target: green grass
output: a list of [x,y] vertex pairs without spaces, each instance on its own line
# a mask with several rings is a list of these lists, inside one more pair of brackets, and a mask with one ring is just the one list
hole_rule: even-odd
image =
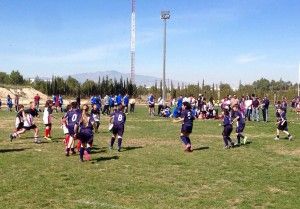
[[[120,154],[115,150],[111,152],[106,148],[111,134],[107,131],[108,121],[107,117],[102,117],[101,132],[95,136],[95,144],[91,162],[79,163],[79,156],[64,157],[63,133],[57,121],[54,127],[53,136],[53,142],[46,142],[39,145],[32,142],[33,133],[29,132],[11,143],[7,138],[14,125],[14,114],[0,110],[0,204],[0,208],[141,208],[173,208],[299,208],[300,202],[300,147],[300,140],[295,136],[295,140],[291,142],[287,140],[273,141],[275,128],[274,122],[262,123],[247,122],[246,132],[252,143],[235,149],[223,150],[223,144],[221,134],[222,130],[218,125],[219,121],[195,121],[194,128],[191,138],[195,151],[191,153],[184,153],[179,138],[180,125],[172,123],[169,119],[148,118],[146,107],[139,107],[136,113],[128,116],[124,139],[124,150]],[[295,118],[295,113],[289,113],[288,117],[291,121],[289,125],[290,132],[294,135],[300,135],[299,122]],[[41,118],[38,123],[42,134]],[[55,114],[58,119],[61,114]]]

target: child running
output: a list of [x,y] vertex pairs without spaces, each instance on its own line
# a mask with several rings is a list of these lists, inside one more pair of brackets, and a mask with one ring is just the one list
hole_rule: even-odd
[[43,121],[45,126],[45,133],[44,138],[48,140],[51,140],[51,133],[52,123],[52,119],[53,115],[52,117],[53,110],[52,108],[53,104],[51,100],[47,100],[45,106],[43,117]]
[[76,138],[79,139],[80,143],[80,150],[79,148],[80,156],[80,161],[83,162],[83,158],[85,155],[85,160],[89,161],[90,160],[91,160],[90,156],[92,144],[93,144],[93,130],[94,124],[95,122],[93,117],[88,113],[89,109],[88,105],[83,105],[81,118],[79,122],[79,132],[80,133],[76,134]]
[[185,102],[182,103],[182,110],[181,117],[177,120],[172,121],[175,122],[182,122],[181,132],[180,137],[185,147],[185,149],[184,151],[188,152],[192,152],[193,150],[192,151],[191,141],[189,137],[192,132],[193,126],[193,122],[195,118],[193,114],[192,115],[191,107],[190,103],[185,101]]
[[[24,111],[23,106],[20,106],[20,109],[17,115],[16,122],[20,121],[20,123],[18,125],[17,129],[14,133],[10,134],[10,139],[11,141],[21,134],[22,134],[29,130],[34,130],[34,143],[40,144],[41,142],[41,141],[38,136],[39,131],[38,127],[34,124],[34,117],[39,117],[38,113],[35,107],[35,103],[31,102],[30,105],[30,109],[28,109]],[[23,122],[23,128],[22,125],[22,120]]]
[[116,138],[118,138],[118,152],[120,152],[121,151],[122,139],[124,132],[125,125],[126,121],[126,116],[124,112],[123,113],[123,108],[122,104],[118,106],[118,109],[112,113],[110,119],[110,123],[113,124],[111,141],[110,143],[110,147],[108,147],[112,150]]
[[247,140],[247,137],[243,135],[243,133],[245,126],[245,121],[244,117],[242,113],[239,109],[239,107],[237,104],[233,106],[233,112],[234,118],[233,122],[236,122],[237,125],[236,130],[237,137],[237,141],[236,145],[239,146],[240,146],[241,142],[241,137],[243,140],[243,144],[246,144]]
[[285,107],[280,107],[282,108],[278,109],[279,118],[278,118],[276,136],[274,139],[275,140],[279,140],[279,135],[281,131],[285,133],[285,135],[286,133],[289,140],[290,141],[291,141],[293,137],[292,136],[288,131],[288,122],[286,116]]
[[232,125],[232,121],[230,115],[230,111],[229,113],[228,107],[226,108],[224,108],[223,113],[224,117],[223,122],[224,123],[219,125],[224,127],[224,128],[222,133],[224,142],[224,149],[228,149],[234,146],[234,144],[231,139],[230,136],[233,129]]

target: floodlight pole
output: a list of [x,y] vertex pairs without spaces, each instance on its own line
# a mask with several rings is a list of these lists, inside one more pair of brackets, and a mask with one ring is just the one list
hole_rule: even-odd
[[170,12],[168,11],[162,11],[161,14],[161,18],[164,22],[164,36],[163,53],[163,73],[162,90],[162,94],[163,102],[165,105],[166,99],[166,37],[167,33],[166,31],[167,23],[167,19],[170,19]]

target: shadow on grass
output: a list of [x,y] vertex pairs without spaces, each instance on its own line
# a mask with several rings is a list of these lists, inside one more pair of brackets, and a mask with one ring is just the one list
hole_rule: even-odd
[[132,150],[139,149],[143,148],[143,146],[130,146],[132,147],[128,146],[126,147],[122,147],[121,151],[123,152]]
[[197,151],[209,149],[211,147],[206,146],[202,147],[194,148],[193,151]]
[[20,149],[15,148],[13,149],[0,149],[0,153],[16,152],[19,152],[24,151],[28,149],[31,149],[29,148],[18,148]]
[[102,161],[117,160],[119,159],[119,156],[111,156],[109,157],[100,157],[93,160],[92,163],[101,162]]
[[106,147],[100,147],[102,148],[95,146],[93,146],[91,150],[92,155],[93,154],[100,153],[106,153],[107,152]]

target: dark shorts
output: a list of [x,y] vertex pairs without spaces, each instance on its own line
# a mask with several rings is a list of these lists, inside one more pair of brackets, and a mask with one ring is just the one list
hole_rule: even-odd
[[239,124],[236,128],[236,133],[242,133],[243,132],[245,128],[245,124]]
[[181,133],[190,133],[188,134],[192,133],[193,126],[189,125],[185,125],[183,124],[181,129]]
[[232,132],[233,129],[232,126],[225,126],[222,134],[224,136],[230,136]]
[[288,131],[287,121],[285,121],[282,125],[281,122],[278,126],[278,130],[283,131]]
[[38,127],[34,124],[29,127],[24,127],[26,126],[22,127],[26,130],[36,129]]
[[49,124],[45,124],[44,123],[45,127],[50,126],[51,128],[52,124],[50,122]]
[[21,122],[17,125],[19,126],[16,128],[17,131],[22,129],[23,127],[24,129],[24,124],[25,123]]
[[154,104],[150,104],[149,107],[150,108],[154,108],[155,105]]
[[115,135],[121,136],[122,137],[124,133],[124,126],[114,126],[112,130],[112,133]]
[[77,134],[77,140],[78,138],[81,142],[82,143],[87,143],[92,144],[93,142],[93,134],[83,133],[85,132],[81,132]]
[[68,130],[70,135],[73,136],[75,134],[74,127],[75,126],[67,126]]

